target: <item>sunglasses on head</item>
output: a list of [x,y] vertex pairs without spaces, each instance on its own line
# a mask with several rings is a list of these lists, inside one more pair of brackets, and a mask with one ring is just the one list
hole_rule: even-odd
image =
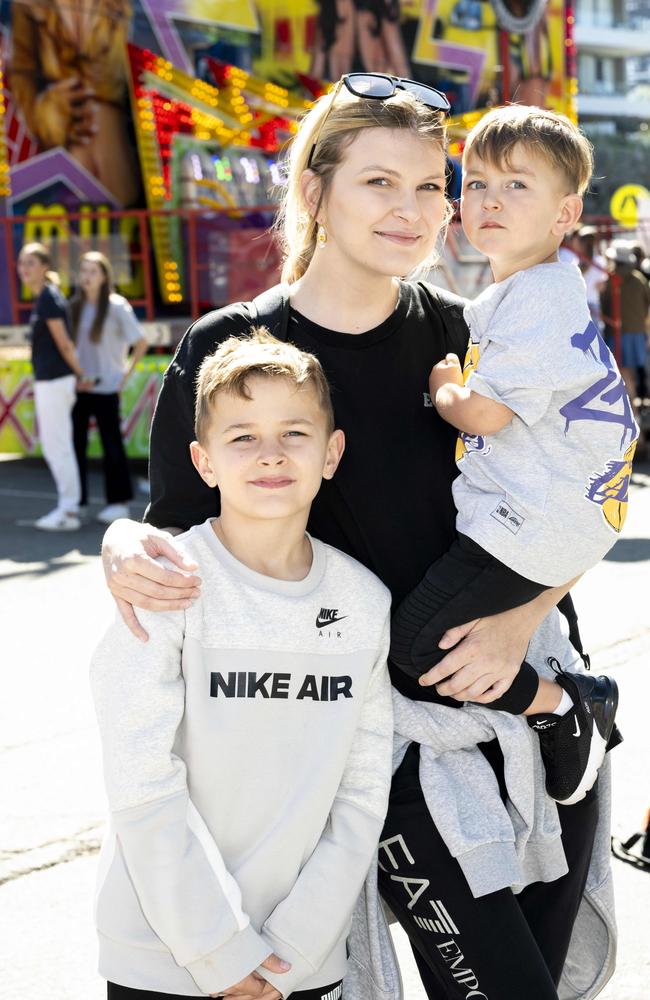
[[307,162],[307,170],[311,167],[314,155],[323,127],[341,89],[344,85],[350,93],[359,98],[364,99],[389,100],[400,90],[409,92],[421,103],[430,108],[445,113],[450,112],[450,103],[443,93],[430,86],[412,80],[379,73],[359,73],[344,74],[335,86],[330,102],[313,142]]

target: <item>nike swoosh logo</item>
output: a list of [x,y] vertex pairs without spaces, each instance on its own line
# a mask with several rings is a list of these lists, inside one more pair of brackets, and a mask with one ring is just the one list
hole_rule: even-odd
[[326,619],[322,620],[319,615],[317,616],[316,623],[316,628],[321,629],[333,624],[348,617],[349,616],[341,616],[336,618],[330,619]]
[[577,738],[581,735],[581,732],[579,722],[577,718],[576,717],[575,723],[576,721],[576,730],[572,735]]

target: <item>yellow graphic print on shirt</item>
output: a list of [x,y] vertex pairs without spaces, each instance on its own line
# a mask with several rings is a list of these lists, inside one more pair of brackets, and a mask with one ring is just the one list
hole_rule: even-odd
[[[481,435],[470,435],[460,430],[457,440],[455,456],[455,462],[460,462],[468,452],[486,455],[490,452],[491,446],[486,443],[486,438]],[[470,374],[477,368],[480,356],[479,349],[479,344],[474,342],[470,338],[463,366],[463,382],[466,383]]]
[[632,462],[637,442],[635,439],[627,449],[622,460],[613,460],[607,463],[602,473],[593,477],[588,484],[585,495],[587,499],[601,506],[603,515],[608,525],[618,533],[622,530],[626,518],[628,499],[628,489],[632,471]]

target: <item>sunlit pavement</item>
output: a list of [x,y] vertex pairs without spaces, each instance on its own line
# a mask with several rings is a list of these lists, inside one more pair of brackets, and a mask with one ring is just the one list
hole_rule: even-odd
[[[52,484],[41,462],[0,460],[0,606],[2,610],[2,687],[0,701],[0,783],[3,815],[0,842],[0,938],[0,999],[14,1000],[99,1000],[106,992],[95,971],[96,952],[92,919],[93,882],[104,809],[100,758],[87,682],[87,665],[92,648],[112,615],[111,602],[103,586],[98,554],[103,528],[90,519],[78,533],[48,534],[32,529],[33,521],[53,506]],[[613,831],[624,838],[640,827],[650,800],[648,773],[650,753],[650,465],[635,473],[631,508],[625,532],[608,559],[581,581],[574,591],[586,643],[597,671],[611,670],[620,685],[622,697],[619,718],[626,742],[612,755],[615,778]],[[601,995],[602,1000],[645,1000],[650,980],[650,876],[614,860],[621,940],[617,975]],[[424,994],[403,936],[396,935],[408,1000],[424,1000]],[[93,471],[90,514],[95,515],[103,506],[100,476]],[[139,494],[132,513],[140,517],[146,498]]]

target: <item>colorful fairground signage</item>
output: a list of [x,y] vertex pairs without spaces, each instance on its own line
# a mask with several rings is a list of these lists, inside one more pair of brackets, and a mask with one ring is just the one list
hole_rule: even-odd
[[[119,215],[124,210],[146,211],[155,264],[157,309],[182,310],[193,274],[188,257],[187,209],[202,217],[219,216],[201,250],[228,258],[247,225],[261,233],[271,220],[274,187],[281,181],[278,157],[301,112],[343,72],[362,69],[389,72],[434,84],[450,96],[456,153],[465,131],[485,108],[505,100],[543,104],[574,115],[575,84],[572,7],[551,0],[396,0],[371,7],[361,0],[114,0],[0,0],[3,75],[0,113],[0,216],[5,219],[0,237],[0,270],[15,282],[13,262],[22,241],[40,239],[51,245],[66,288],[72,285],[79,252],[99,244],[116,260],[120,289],[137,301],[145,294],[141,221],[136,215]],[[27,291],[15,286],[0,294],[0,322],[9,322]],[[209,305],[232,290],[232,280],[211,277]]]

